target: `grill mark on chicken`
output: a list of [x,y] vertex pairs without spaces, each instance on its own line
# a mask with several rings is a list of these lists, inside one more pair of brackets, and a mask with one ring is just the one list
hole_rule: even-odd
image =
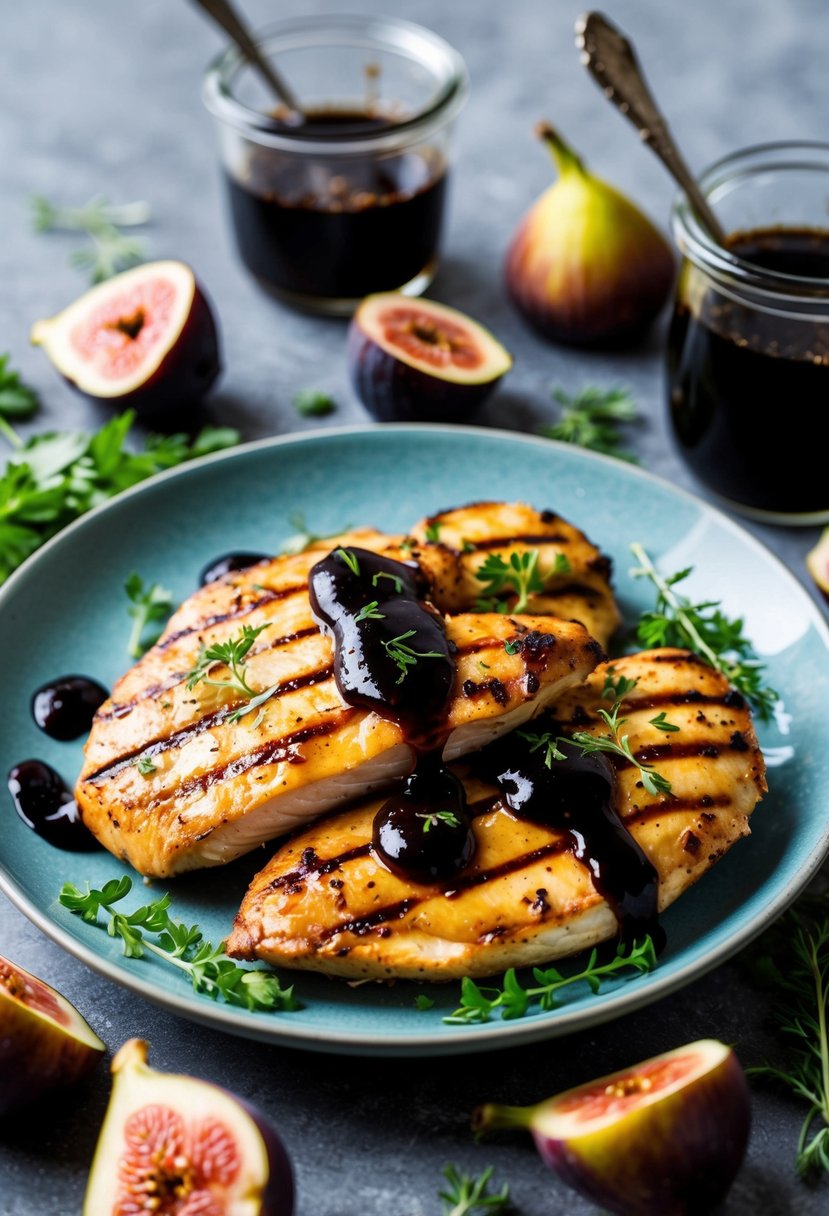
[[266,605],[302,592],[307,592],[308,584],[304,583],[281,589],[272,589],[243,604],[239,604],[231,611],[202,619],[161,639],[156,645],[155,650],[164,651],[176,642],[187,636],[200,632],[231,620],[237,620],[251,614],[259,608]]
[[638,699],[634,697],[625,698],[623,708],[626,713],[688,705],[712,707],[717,706],[728,709],[743,708],[742,698],[737,702],[728,694],[705,694],[693,689],[684,691],[656,694]]
[[291,760],[302,762],[302,758],[293,750],[302,743],[331,733],[345,724],[357,710],[348,708],[329,715],[329,720],[271,740],[266,744],[250,752],[245,753],[226,763],[180,782],[174,792],[174,796],[183,798],[196,791],[203,792],[224,779],[238,776],[257,766]]
[[[224,721],[242,702],[237,701],[225,705],[166,736],[156,738],[121,756],[86,777],[89,782],[97,782],[114,776],[132,763],[138,755],[152,758],[164,752],[181,747],[195,737]],[[271,699],[275,699],[287,693],[325,681],[333,676],[333,668],[329,665],[324,668],[313,671],[284,682],[276,687]]]
[[491,537],[468,541],[468,552],[479,551],[485,551],[503,548],[516,544],[536,545],[541,544],[545,545],[556,544],[567,545],[573,543],[573,538],[560,533],[545,533],[543,534],[521,534]]
[[694,798],[689,797],[679,798],[669,796],[662,802],[656,802],[640,808],[624,819],[625,826],[629,828],[635,824],[644,824],[650,820],[661,816],[688,811],[699,811],[704,813],[714,808],[722,809],[733,805],[733,799],[728,795],[714,795],[704,794]]
[[[147,686],[128,701],[118,702],[111,702],[109,709],[104,712],[98,712],[95,716],[95,721],[107,721],[115,718],[119,719],[125,717],[142,701],[150,699],[170,690],[183,682],[189,674],[189,670],[175,673],[167,681]],[[285,635],[257,648],[255,654],[259,655],[313,635],[319,633],[317,626],[310,626]]]

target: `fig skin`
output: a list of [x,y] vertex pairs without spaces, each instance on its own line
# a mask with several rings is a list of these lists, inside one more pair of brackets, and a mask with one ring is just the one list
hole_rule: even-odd
[[[172,423],[197,407],[212,388],[222,371],[219,330],[212,306],[191,268],[183,263],[167,261],[144,264],[115,276],[91,288],[55,317],[35,322],[30,334],[32,344],[41,346],[65,381],[87,400],[116,406],[119,411],[132,408],[142,421],[158,424],[166,420]],[[109,299],[165,276],[174,285],[187,309],[184,316],[174,315],[169,343],[149,350],[146,371],[140,367],[122,378],[110,377],[105,381],[96,374],[88,359],[69,346],[66,333]],[[128,328],[135,318],[124,316],[122,332],[126,341]],[[118,321],[106,323],[102,329],[119,328]],[[158,350],[164,350],[159,361],[155,356]]]
[[548,144],[559,169],[559,179],[544,192],[523,218],[509,244],[504,265],[504,279],[508,296],[527,322],[542,336],[557,343],[585,347],[619,347],[632,344],[643,337],[667,301],[675,279],[676,260],[671,246],[646,216],[615,188],[589,172],[578,156],[548,124],[539,124],[537,134]]
[[[705,1216],[716,1209],[730,1189],[744,1159],[750,1131],[750,1095],[743,1071],[733,1051],[717,1041],[704,1040],[647,1060],[638,1065],[568,1091],[534,1107],[483,1106],[473,1112],[472,1126],[479,1133],[496,1127],[523,1127],[531,1132],[542,1160],[573,1190],[617,1216]],[[682,1086],[660,1095],[658,1081],[647,1097],[634,1091],[628,1101],[625,1085],[650,1066],[689,1054],[698,1056],[703,1068],[692,1068]],[[612,1104],[619,1096],[608,1091],[616,1084],[622,1096],[621,1109],[590,1131],[591,1117],[584,1109],[591,1099]],[[569,1127],[562,1127],[563,1107],[568,1107]],[[579,1096],[584,1104],[580,1126]]]
[[[421,299],[414,300],[394,293],[367,297],[357,309],[350,324],[347,342],[347,361],[354,391],[369,413],[380,422],[432,422],[461,423],[469,420],[489,397],[511,366],[512,359],[490,333],[459,311]],[[451,379],[438,368],[430,368],[425,361],[418,366],[390,348],[391,342],[384,345],[375,327],[379,309],[395,307],[396,302],[402,308],[418,313],[427,325],[433,325],[439,331],[442,320],[463,327],[472,343],[490,355],[490,361],[483,357],[475,379]]]
[[[225,1089],[192,1076],[157,1071],[147,1065],[148,1043],[140,1039],[131,1039],[124,1043],[112,1060],[113,1087],[88,1180],[82,1216],[97,1216],[115,1210],[119,1195],[128,1202],[135,1197],[142,1203],[156,1193],[162,1198],[160,1212],[173,1209],[163,1204],[166,1195],[175,1203],[191,1199],[197,1207],[227,1204],[227,1211],[244,1211],[247,1216],[294,1216],[294,1178],[290,1160],[276,1131],[256,1108]],[[127,1142],[126,1127],[132,1117],[138,1121],[139,1139],[157,1133],[159,1143],[168,1151],[149,1158]],[[132,1194],[124,1189],[131,1181],[135,1184]],[[200,1157],[199,1132],[205,1156]],[[171,1120],[180,1124],[170,1132]],[[232,1149],[238,1158],[238,1166],[233,1162]]]
[[822,531],[817,543],[807,552],[805,559],[806,568],[812,580],[825,599],[829,602],[829,526]]
[[78,1011],[65,997],[40,979],[0,955],[0,1116],[35,1101],[48,1091],[73,1084],[93,1070],[106,1052],[106,1046],[94,1033]]

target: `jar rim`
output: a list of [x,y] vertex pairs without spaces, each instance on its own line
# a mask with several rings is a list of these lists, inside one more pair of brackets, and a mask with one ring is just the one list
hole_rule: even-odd
[[264,113],[244,104],[232,92],[232,82],[247,61],[240,49],[233,43],[215,56],[206,69],[202,87],[202,99],[207,109],[216,117],[267,146],[296,153],[377,152],[394,147],[438,121],[446,122],[458,111],[466,99],[469,87],[466,64],[459,52],[440,36],[424,26],[401,18],[351,15],[318,14],[279,20],[254,31],[252,37],[260,48],[281,39],[291,46],[355,45],[358,40],[367,40],[412,58],[440,57],[443,79],[437,91],[424,107],[402,121],[358,134],[331,132],[322,137],[311,137],[300,127],[293,130]]
[[[758,266],[716,242],[695,211],[687,194],[681,189],[675,197],[671,214],[673,232],[681,253],[699,268],[725,284],[744,287],[779,300],[801,301],[805,298],[825,297],[829,292],[829,277],[797,275]],[[776,141],[748,146],[731,153],[710,164],[698,177],[698,183],[706,200],[714,204],[719,191],[738,180],[776,170],[799,169],[820,170],[829,174],[829,143],[818,141]]]

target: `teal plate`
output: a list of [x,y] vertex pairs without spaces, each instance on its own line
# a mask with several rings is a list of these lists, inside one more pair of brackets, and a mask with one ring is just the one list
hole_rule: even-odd
[[[153,959],[126,959],[115,940],[62,908],[56,901],[62,882],[99,884],[126,871],[109,853],[75,854],[57,851],[26,829],[7,800],[1,811],[0,884],[11,900],[49,936],[110,979],[185,1017],[244,1036],[322,1051],[374,1055],[453,1054],[541,1040],[612,1019],[676,990],[735,953],[783,911],[814,874],[829,847],[829,752],[825,740],[825,690],[829,685],[829,636],[822,617],[803,587],[768,550],[728,518],[666,482],[624,463],[535,438],[481,428],[398,426],[330,430],[250,444],[164,474],[91,513],[41,549],[0,590],[0,668],[6,673],[0,723],[4,767],[35,755],[55,766],[71,784],[81,764],[81,744],[54,743],[36,728],[28,710],[32,690],[60,674],[85,673],[109,687],[126,667],[125,646],[129,628],[123,584],[131,570],[169,587],[178,601],[194,591],[200,569],[212,558],[230,550],[277,551],[293,530],[289,517],[299,510],[320,534],[360,523],[403,532],[422,515],[480,499],[520,499],[561,512],[614,559],[616,592],[628,621],[654,603],[651,585],[630,577],[630,543],[639,540],[666,573],[692,565],[688,595],[721,601],[728,615],[741,616],[783,704],[774,722],[758,730],[769,766],[769,792],[752,817],[753,831],[663,916],[669,944],[653,973],[607,984],[600,994],[568,989],[559,1009],[472,1026],[447,1026],[441,1019],[457,1005],[459,984],[433,986],[434,1009],[415,1009],[416,984],[349,986],[341,981],[297,972],[296,989],[304,1007],[293,1013],[257,1014],[213,1002],[192,992],[185,977]],[[263,864],[260,852],[227,868],[188,876],[170,884],[175,914],[218,942],[227,934],[249,877]],[[139,883],[128,901],[142,901],[145,889]]]

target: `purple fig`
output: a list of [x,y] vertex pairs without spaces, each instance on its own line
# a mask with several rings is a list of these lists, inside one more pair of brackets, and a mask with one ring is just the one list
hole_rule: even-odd
[[198,404],[209,391],[221,370],[217,327],[211,308],[190,267],[180,261],[158,261],[129,269],[91,288],[56,316],[36,322],[29,337],[33,344],[42,346],[54,366],[75,389],[94,401],[106,401],[123,409],[131,408],[143,419],[163,419],[165,414],[175,415]]
[[194,1077],[156,1071],[147,1065],[148,1043],[132,1038],[119,1049],[112,1063],[114,1084],[90,1173],[83,1211],[84,1216],[152,1212],[159,1216],[190,1213],[213,1216],[292,1216],[295,1199],[291,1164],[278,1135],[259,1112],[228,1091]]
[[575,1191],[618,1216],[701,1216],[714,1210],[729,1190],[741,1166],[747,1146],[750,1124],[750,1097],[744,1073],[732,1049],[716,1040],[701,1040],[654,1057],[632,1067],[562,1093],[534,1107],[481,1106],[473,1114],[473,1127],[479,1132],[501,1127],[522,1127],[531,1131],[542,1159]]
[[366,296],[353,316],[348,337],[348,360],[354,390],[370,414],[381,421],[414,421],[459,422],[467,420],[492,392],[512,364],[511,355],[483,326],[458,310],[427,299],[413,300],[399,293],[390,292]]
[[33,1101],[47,1091],[73,1083],[92,1070],[106,1051],[106,1046],[94,1033],[75,1007],[61,994],[41,980],[0,955],[0,1115]]
[[675,275],[675,256],[665,238],[627,197],[588,171],[581,159],[548,124],[540,124],[537,130],[551,150],[559,170],[559,179],[541,195],[520,223],[508,247],[504,269],[507,293],[528,322],[542,335],[557,342],[583,346],[619,345],[640,338],[667,301]]

